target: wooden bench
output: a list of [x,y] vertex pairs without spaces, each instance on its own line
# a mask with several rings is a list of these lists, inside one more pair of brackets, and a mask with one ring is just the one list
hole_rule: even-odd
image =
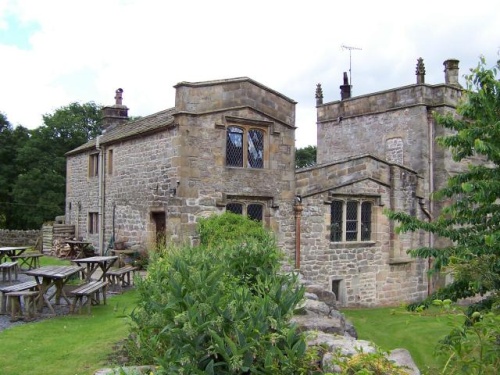
[[28,266],[27,270],[30,270],[34,268],[39,268],[40,266],[40,262],[39,258],[43,256],[43,254],[35,253],[31,254],[24,254],[17,256],[12,257],[12,260],[15,260],[19,262],[18,266],[20,270],[24,270],[23,265]]
[[1,264],[0,263],[0,268],[2,271],[2,279],[4,283],[8,277],[9,284],[11,281],[11,275],[13,270],[15,275],[15,280],[19,279],[18,278],[18,262],[16,261],[12,261],[10,262],[5,262]]
[[8,303],[7,295],[8,293],[26,291],[34,291],[38,289],[38,285],[37,285],[36,281],[29,281],[18,284],[16,284],[0,288],[0,292],[2,293],[2,298],[0,310],[0,314],[7,314],[7,301]]
[[113,268],[107,271],[106,276],[111,285],[114,290],[115,290],[117,286],[120,291],[123,286],[131,286],[132,284],[133,276],[131,279],[131,272],[135,277],[135,271],[139,268],[132,266],[128,265],[120,268]]
[[70,292],[75,296],[73,302],[70,308],[71,313],[75,312],[76,307],[80,311],[86,303],[87,305],[89,315],[91,312],[91,306],[92,304],[96,305],[100,303],[100,298],[99,294],[102,293],[103,304],[106,304],[106,289],[108,282],[106,281],[94,281],[83,285]]
[[10,300],[11,314],[11,321],[15,321],[22,318],[26,320],[33,320],[36,316],[36,299],[39,295],[39,291],[18,291],[6,293],[6,297]]

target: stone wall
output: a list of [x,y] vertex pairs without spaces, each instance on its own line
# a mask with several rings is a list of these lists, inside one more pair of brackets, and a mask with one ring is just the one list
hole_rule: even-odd
[[41,238],[42,233],[41,230],[12,230],[0,229],[0,246],[34,246]]
[[[303,208],[301,222],[301,271],[305,277],[330,290],[335,289],[339,304],[343,306],[366,306],[387,305],[424,298],[427,290],[427,281],[424,276],[425,272],[425,261],[412,259],[406,254],[406,250],[420,245],[426,238],[419,233],[396,234],[393,225],[384,214],[384,209],[400,210],[411,213],[418,217],[423,215],[416,207],[418,200],[420,179],[414,171],[368,155],[364,155],[302,170],[297,173],[297,191],[302,197]],[[336,197],[343,197],[347,199],[362,199],[372,202],[371,237],[369,241],[334,242],[330,240],[330,227],[331,221],[330,202]]]
[[[294,141],[295,102],[276,92],[247,78],[205,83],[181,83],[176,86],[176,108],[170,112],[171,116],[165,125],[144,133],[138,132],[135,136],[120,138],[120,126],[126,126],[126,134],[132,133],[134,124],[140,129],[150,126],[148,118],[134,122],[118,125],[102,138],[114,140],[100,143],[104,166],[108,166],[109,153],[112,149],[113,173],[104,173],[101,189],[104,197],[105,246],[114,233],[116,241],[124,241],[127,248],[139,247],[150,248],[155,240],[155,215],[164,214],[166,221],[165,236],[169,242],[197,242],[196,228],[198,218],[222,212],[228,202],[250,202],[262,204],[265,224],[277,232],[279,245],[290,250],[293,246],[293,236],[288,232],[293,226],[293,203],[295,195],[295,154]],[[89,156],[97,149],[93,148],[68,156],[67,173],[66,222],[75,224],[79,235],[89,240],[98,248],[99,233],[89,233],[89,213],[99,211],[99,177],[88,177]],[[226,134],[228,125],[262,130],[264,137],[264,168],[232,167],[226,166]],[[112,131],[119,135],[114,138]]]

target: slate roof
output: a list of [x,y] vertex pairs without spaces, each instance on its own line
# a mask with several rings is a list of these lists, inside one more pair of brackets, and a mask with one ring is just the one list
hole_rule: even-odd
[[[100,138],[100,144],[108,144],[113,143],[139,135],[159,130],[172,124],[174,120],[173,114],[177,111],[174,107],[141,118],[136,120],[119,124],[105,132]],[[96,139],[92,139],[86,143],[66,153],[66,155],[70,155],[80,153],[96,147]]]

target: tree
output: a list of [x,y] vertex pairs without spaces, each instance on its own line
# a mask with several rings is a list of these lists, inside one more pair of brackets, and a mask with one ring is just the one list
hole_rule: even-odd
[[449,241],[449,246],[442,248],[431,248],[425,247],[409,251],[412,256],[429,258],[433,259],[433,271],[451,270],[454,280],[451,284],[438,290],[426,299],[422,304],[427,305],[434,299],[450,299],[454,301],[458,299],[491,292],[490,296],[470,308],[471,315],[474,310],[491,309],[498,305],[500,286],[500,83],[496,77],[500,69],[500,59],[492,69],[487,69],[485,60],[482,56],[477,66],[466,78],[467,85],[461,102],[457,109],[458,116],[436,116],[437,122],[446,128],[452,130],[452,134],[438,139],[439,144],[451,150],[454,160],[458,162],[467,162],[470,157],[482,158],[483,163],[469,163],[467,170],[450,178],[446,186],[435,194],[436,199],[449,202],[433,222],[424,222],[404,213],[388,212],[389,218],[399,222],[398,230],[402,232],[424,230]]
[[29,137],[29,131],[25,128],[21,126],[13,127],[4,114],[0,113],[0,228],[9,228],[13,225],[15,212],[21,208],[15,205],[13,195],[13,188],[19,173],[20,167],[17,163],[13,162],[16,158],[18,151],[27,141]]
[[66,162],[65,153],[85,143],[90,139],[100,134],[101,107],[92,102],[83,104],[72,103],[43,116],[44,125],[31,131],[29,138],[18,152],[15,162],[19,167],[18,174],[13,189],[13,196],[14,204],[24,209],[16,211],[9,229],[37,229],[46,221],[54,220],[55,216],[64,214],[66,175]]
[[295,158],[296,164],[296,168],[300,168],[312,166],[316,164],[317,151],[317,147],[315,146],[310,145],[303,148],[296,149],[296,154]]

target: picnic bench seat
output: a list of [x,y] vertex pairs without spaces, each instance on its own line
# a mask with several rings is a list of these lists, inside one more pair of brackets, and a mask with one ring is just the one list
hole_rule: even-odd
[[0,264],[0,268],[2,271],[2,278],[3,282],[6,282],[7,277],[10,284],[11,280],[12,271],[14,271],[15,279],[16,281],[18,278],[18,262],[16,261],[11,261],[9,262],[5,262]]
[[2,293],[2,298],[0,310],[0,314],[7,314],[7,304],[8,300],[7,295],[8,293],[26,291],[35,291],[39,288],[35,280],[29,281],[18,284],[11,285],[0,288],[0,292]]
[[25,290],[23,291],[18,291],[6,293],[6,297],[10,300],[11,314],[11,321],[15,321],[23,317],[26,320],[33,320],[36,316],[36,299],[39,295],[39,291],[29,291]]
[[112,287],[114,290],[117,286],[120,289],[125,286],[130,286],[133,279],[133,276],[131,279],[131,273],[135,276],[135,272],[139,267],[128,265],[120,268],[113,268],[107,271],[106,276]]
[[103,304],[106,304],[106,289],[108,282],[106,281],[92,281],[79,287],[71,292],[74,296],[73,302],[70,308],[71,313],[75,312],[76,307],[79,312],[86,303],[87,305],[89,315],[91,311],[91,305],[94,304],[95,305],[100,303],[100,298],[99,294],[102,293]]
[[40,266],[40,262],[39,258],[43,256],[43,254],[37,253],[30,253],[28,254],[22,254],[17,256],[13,256],[11,260],[15,260],[19,262],[18,266],[20,270],[24,270],[22,266],[27,266],[28,268],[26,269],[30,270],[34,268],[39,268]]

